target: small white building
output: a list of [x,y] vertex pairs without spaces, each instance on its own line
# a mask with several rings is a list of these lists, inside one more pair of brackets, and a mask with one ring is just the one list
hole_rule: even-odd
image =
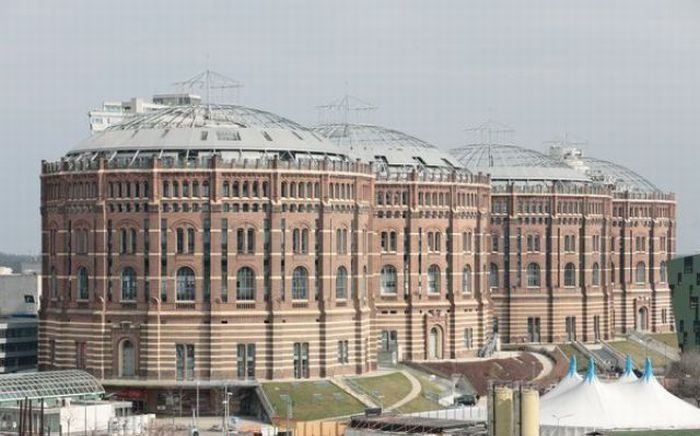
[[201,102],[201,97],[196,95],[185,93],[178,93],[174,94],[158,94],[149,99],[138,97],[134,97],[127,101],[105,101],[101,108],[94,109],[88,112],[91,133],[101,132],[110,126],[121,122],[133,115],[146,113],[169,106],[197,104]]

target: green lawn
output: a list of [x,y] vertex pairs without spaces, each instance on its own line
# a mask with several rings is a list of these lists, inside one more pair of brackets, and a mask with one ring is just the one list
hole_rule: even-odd
[[436,398],[443,394],[447,388],[443,385],[435,382],[430,379],[430,374],[413,370],[409,370],[413,376],[417,378],[421,384],[422,390],[421,394],[415,399],[406,404],[397,411],[403,413],[410,413],[435,410],[444,408],[432,399]]
[[566,356],[569,361],[573,354],[577,360],[577,369],[579,373],[587,371],[588,367],[588,358],[574,347],[573,345],[569,344],[561,344],[557,345],[560,349]]
[[674,349],[678,349],[678,342],[676,333],[658,333],[649,335],[654,339],[665,344],[670,347]]
[[320,380],[318,381],[290,382],[279,382],[263,383],[262,387],[276,412],[280,417],[286,417],[287,411],[286,395],[292,400],[293,419],[299,421],[313,420],[363,413],[364,406],[354,398],[328,381]]
[[[351,379],[353,383],[359,385],[361,391],[373,399],[384,408],[389,407],[401,400],[411,392],[411,383],[404,375],[399,372],[395,372],[390,374],[366,377],[355,377]],[[351,388],[355,388],[353,384],[349,384]]]
[[697,436],[700,432],[697,430],[658,430],[654,431],[648,430],[650,431],[619,431],[611,433],[611,436]]
[[652,358],[652,365],[656,368],[661,368],[666,366],[669,362],[669,360],[663,356],[651,350],[647,350],[644,346],[634,341],[628,340],[621,341],[613,341],[609,342],[609,345],[614,348],[623,355],[627,355],[629,354],[639,369],[642,369],[647,355]]

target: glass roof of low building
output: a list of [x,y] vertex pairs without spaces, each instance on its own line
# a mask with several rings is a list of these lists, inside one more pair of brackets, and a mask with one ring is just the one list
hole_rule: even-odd
[[457,169],[462,168],[458,161],[451,155],[433,145],[415,137],[399,131],[374,125],[338,123],[339,124],[326,124],[313,128],[315,132],[327,138],[352,158],[361,160],[365,162],[375,162],[394,167],[440,168]]
[[0,402],[44,398],[75,397],[104,394],[105,390],[95,377],[84,371],[76,370],[63,370],[61,371],[52,371],[28,373],[21,373],[0,375]]
[[473,172],[480,172],[491,175],[492,180],[497,181],[566,181],[591,182],[590,178],[567,165],[563,162],[556,160],[536,151],[513,145],[489,144],[472,144],[450,150],[451,152],[465,168]]

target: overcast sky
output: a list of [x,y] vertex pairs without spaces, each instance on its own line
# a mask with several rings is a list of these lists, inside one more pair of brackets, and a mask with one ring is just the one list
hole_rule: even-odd
[[514,127],[516,143],[543,151],[543,143],[566,132],[586,144],[585,154],[621,163],[641,173],[664,189],[678,193],[678,252],[700,251],[700,217],[698,130],[700,118],[700,3],[696,1],[521,1],[209,1],[22,1],[0,2],[0,138],[3,154],[0,163],[0,251],[34,254],[40,252],[39,178],[41,159],[56,159],[88,134],[87,111],[103,102],[172,91],[171,83],[187,78],[209,67],[244,83],[238,102],[275,112],[311,126],[319,121],[315,107],[351,93],[380,107],[363,120],[408,132],[446,149],[463,143],[467,135],[466,128],[492,118]]

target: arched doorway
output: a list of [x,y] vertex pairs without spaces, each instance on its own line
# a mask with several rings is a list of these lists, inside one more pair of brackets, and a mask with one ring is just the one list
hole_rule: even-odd
[[642,331],[647,331],[649,328],[649,315],[647,307],[642,307],[638,308],[637,317],[637,321],[636,326],[637,330]]
[[120,344],[119,349],[119,377],[134,377],[136,372],[135,363],[135,349],[134,345],[132,341],[128,339],[124,339]]
[[430,330],[428,340],[428,359],[443,359],[443,337],[441,328],[437,326],[433,326]]

